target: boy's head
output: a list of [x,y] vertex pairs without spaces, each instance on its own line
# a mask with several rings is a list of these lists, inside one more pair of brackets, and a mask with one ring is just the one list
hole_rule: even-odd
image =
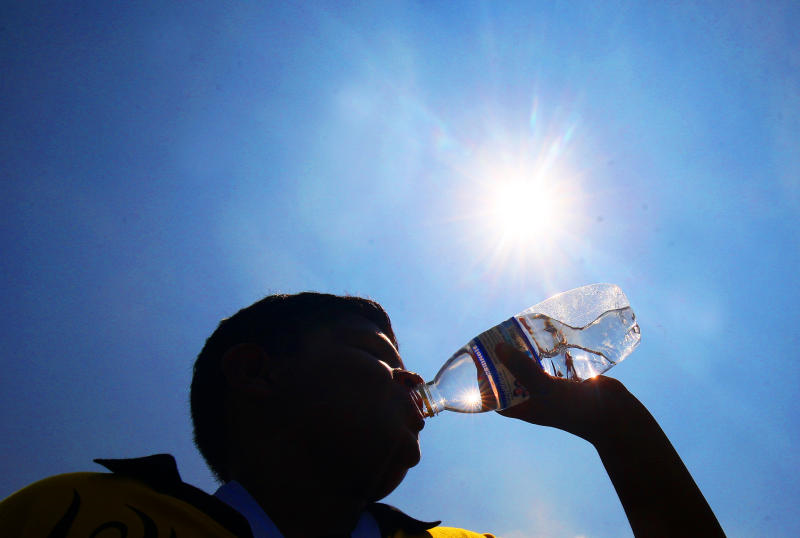
[[417,435],[423,424],[409,396],[407,385],[422,381],[404,370],[390,320],[379,304],[368,299],[307,292],[294,295],[271,295],[221,321],[196,360],[191,390],[191,408],[196,444],[216,476],[223,481],[240,478],[242,474],[291,472],[307,481],[319,480],[315,487],[328,487],[332,481],[347,481],[357,495],[365,494],[373,501],[392,490],[419,458]]

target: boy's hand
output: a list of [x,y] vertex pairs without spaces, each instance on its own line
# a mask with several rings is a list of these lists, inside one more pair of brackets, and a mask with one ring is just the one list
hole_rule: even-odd
[[499,412],[501,415],[525,421],[533,424],[554,427],[579,436],[594,444],[612,432],[611,423],[615,417],[615,412],[627,404],[634,404],[635,399],[618,380],[602,376],[598,376],[582,382],[553,377],[546,373],[524,353],[509,344],[497,344],[496,352],[503,363],[523,386],[529,391],[530,397],[527,401]]

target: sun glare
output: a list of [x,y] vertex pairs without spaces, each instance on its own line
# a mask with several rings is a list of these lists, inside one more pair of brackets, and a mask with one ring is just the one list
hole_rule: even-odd
[[466,179],[455,188],[453,219],[464,222],[460,237],[471,256],[470,266],[462,269],[465,279],[485,279],[504,286],[529,287],[531,282],[547,286],[549,282],[564,273],[573,253],[582,248],[587,229],[592,225],[582,179],[587,167],[581,144],[582,139],[575,136],[578,117],[565,122],[556,118],[546,124],[540,121],[532,122],[530,132],[522,132],[488,121],[485,137],[463,151],[453,160],[453,167]]
[[477,390],[470,390],[465,392],[462,398],[463,404],[464,402],[466,408],[474,410],[480,409],[482,405],[482,398],[480,392]]
[[518,246],[520,242],[527,242],[526,238],[541,240],[543,235],[552,235],[557,228],[561,216],[567,216],[569,209],[566,196],[551,185],[542,180],[524,179],[508,180],[498,179],[493,188],[492,212],[493,226],[497,235],[505,241],[510,241]]

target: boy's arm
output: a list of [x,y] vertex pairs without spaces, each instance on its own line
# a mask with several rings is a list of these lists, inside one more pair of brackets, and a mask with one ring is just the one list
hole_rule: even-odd
[[555,427],[582,437],[595,447],[617,492],[635,536],[724,536],[724,532],[696,484],[667,437],[645,407],[617,380],[601,376],[579,383],[549,376],[524,354],[510,346],[500,345],[497,350],[502,361],[514,375],[530,392],[530,400],[499,413],[534,424]]

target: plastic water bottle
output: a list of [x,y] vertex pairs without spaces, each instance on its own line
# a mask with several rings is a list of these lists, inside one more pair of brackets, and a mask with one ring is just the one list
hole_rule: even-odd
[[528,399],[527,391],[498,359],[494,348],[500,341],[513,345],[524,352],[550,375],[577,381],[588,379],[606,371],[629,355],[640,342],[640,329],[626,296],[618,286],[611,284],[592,284],[558,294],[516,315],[472,339],[444,364],[433,381],[415,388],[418,403],[424,416],[431,417],[444,410],[471,413],[505,409]]

